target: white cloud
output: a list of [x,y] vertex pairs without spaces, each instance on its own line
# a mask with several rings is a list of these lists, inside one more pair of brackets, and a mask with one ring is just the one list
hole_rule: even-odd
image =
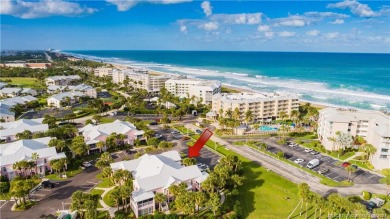
[[55,16],[73,16],[85,14],[89,14],[93,13],[97,11],[97,9],[84,7],[80,6],[78,3],[72,2],[68,2],[61,0],[42,0],[37,2],[27,1],[19,1],[1,0],[0,5],[0,14],[4,14],[11,15],[16,17],[28,19],[44,17]]
[[215,14],[210,18],[213,20],[220,21],[224,23],[231,24],[250,24],[248,25],[258,24],[261,22],[263,13],[252,13],[248,14],[242,13],[244,14]]
[[192,0],[146,0],[142,1],[130,0],[105,0],[109,3],[117,6],[117,10],[120,11],[126,11],[133,7],[139,3],[144,3],[163,4],[174,4],[186,2],[190,2]]
[[309,36],[317,36],[321,33],[320,32],[319,30],[310,30],[312,31],[308,31],[305,33]]
[[203,24],[202,24],[198,26],[201,29],[203,29],[207,31],[213,31],[218,29],[219,27],[219,23],[217,22],[208,22]]
[[187,34],[187,26],[183,25],[181,26],[180,27],[180,31],[185,34]]
[[264,34],[265,38],[270,39],[272,39],[274,35],[274,32],[265,32]]
[[337,32],[333,32],[325,34],[325,38],[329,39],[333,39],[338,37],[341,35]]
[[313,19],[317,18],[317,19],[321,20],[325,18],[329,18],[344,19],[350,17],[349,15],[337,13],[331,12],[321,12],[313,11],[311,12],[307,12],[303,14],[304,16],[304,17]]
[[259,25],[257,29],[258,31],[263,32],[271,30],[270,29],[268,25]]
[[283,26],[298,27],[302,27],[307,25],[307,23],[304,19],[300,18],[297,17],[299,16],[294,16],[290,18],[281,19],[277,24],[278,25]]
[[279,37],[287,38],[292,37],[293,37],[297,34],[294,32],[283,31],[278,33]]
[[331,23],[334,24],[343,24],[344,22],[344,20],[342,19],[337,19],[333,22]]
[[208,16],[212,15],[212,7],[209,1],[205,1],[201,3],[201,7],[203,10],[206,16]]
[[379,14],[375,12],[366,4],[362,4],[355,0],[345,0],[342,2],[340,2],[332,4],[328,4],[327,8],[332,8],[349,9],[351,12],[352,13],[359,16],[360,17],[372,17],[379,16]]

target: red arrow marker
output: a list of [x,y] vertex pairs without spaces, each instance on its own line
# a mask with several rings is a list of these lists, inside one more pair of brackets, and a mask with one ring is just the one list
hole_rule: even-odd
[[208,140],[213,134],[210,130],[206,129],[205,129],[202,134],[196,142],[192,147],[188,147],[188,155],[191,159],[191,157],[195,157],[200,156],[200,153],[199,153],[201,149],[206,143]]

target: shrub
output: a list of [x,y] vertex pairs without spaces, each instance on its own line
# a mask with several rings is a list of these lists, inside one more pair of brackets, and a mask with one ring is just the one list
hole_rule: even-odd
[[385,168],[387,169],[382,169],[382,174],[386,176],[390,176],[390,168]]
[[372,196],[372,194],[371,193],[367,191],[363,191],[362,194],[362,198],[365,200],[370,200]]
[[10,182],[6,181],[7,182],[0,182],[0,193],[8,193],[10,188]]

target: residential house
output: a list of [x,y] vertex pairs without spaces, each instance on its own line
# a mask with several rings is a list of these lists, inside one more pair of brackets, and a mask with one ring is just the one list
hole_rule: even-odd
[[14,142],[4,144],[0,144],[0,158],[1,176],[5,176],[11,180],[20,173],[19,170],[15,170],[13,167],[13,164],[22,160],[29,161],[33,161],[32,154],[37,152],[38,156],[38,160],[36,160],[37,171],[35,174],[35,168],[30,169],[25,171],[25,174],[30,175],[34,174],[45,175],[45,172],[52,171],[50,165],[50,161],[63,158],[67,158],[66,157],[65,153],[57,153],[56,148],[47,146],[52,138],[50,137],[43,137],[45,138],[19,140]]
[[33,89],[29,88],[10,87],[5,87],[7,88],[2,88],[0,91],[0,96],[5,97],[12,97],[26,95],[36,96],[37,95],[37,91]]
[[87,96],[91,98],[97,98],[97,93],[96,89],[89,85],[84,84],[80,84],[78,85],[73,86],[71,85],[62,85],[64,86],[56,85],[49,85],[47,89],[47,93],[54,94],[54,93],[58,93],[70,91],[75,92],[75,91],[79,91],[85,94],[85,96]]
[[[116,120],[115,122],[97,125],[89,124],[79,130],[79,134],[84,136],[86,144],[90,146],[90,153],[100,152],[100,149],[95,146],[99,142],[105,142],[108,136],[109,136],[113,133],[122,134],[126,137],[123,139],[123,143],[133,145],[135,140],[139,140],[143,139],[144,131],[138,129],[131,123],[126,121]],[[106,150],[105,146],[102,151]]]
[[78,75],[71,75],[67,76],[64,75],[60,76],[55,76],[49,77],[45,79],[45,82],[47,86],[52,85],[69,85],[76,82],[81,80],[81,77]]
[[76,103],[79,101],[80,97],[84,97],[85,95],[84,93],[77,91],[73,92],[67,92],[56,94],[52,96],[47,99],[47,103],[49,107],[53,107],[60,108],[65,101],[68,101],[67,105],[71,105]]
[[137,159],[127,161],[123,161],[110,164],[113,171],[116,171],[121,169],[130,171],[133,177],[133,190],[130,201],[130,205],[137,218],[143,215],[154,214],[156,203],[154,199],[156,193],[163,193],[168,197],[167,202],[172,199],[172,195],[168,193],[170,185],[177,185],[184,182],[187,186],[187,190],[191,190],[195,191],[200,189],[200,185],[208,176],[208,174],[202,172],[197,165],[188,166],[186,167],[181,165],[181,159],[180,154],[176,151],[170,151],[155,155],[146,154]]
[[15,121],[15,113],[11,110],[15,105],[19,104],[23,105],[29,102],[37,100],[37,98],[30,96],[20,96],[16,97],[10,98],[0,100],[0,119],[5,122],[8,122]]
[[18,121],[0,123],[0,140],[8,142],[11,142],[17,140],[16,138],[16,134],[24,131],[27,130],[32,131],[30,132],[34,134],[37,133],[45,132],[49,129],[48,124],[43,124],[43,118],[40,118],[36,119],[24,119],[16,120]]

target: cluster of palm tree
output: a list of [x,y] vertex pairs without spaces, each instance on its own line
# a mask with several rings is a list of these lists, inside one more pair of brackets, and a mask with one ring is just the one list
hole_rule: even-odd
[[[105,145],[107,148],[111,148],[115,149],[119,146],[117,145],[124,145],[124,140],[126,137],[126,135],[122,134],[118,134],[114,132],[107,136],[107,137],[105,141]],[[101,152],[103,144],[102,146],[102,144],[97,145]]]
[[[302,216],[302,209],[304,204],[306,206],[305,217],[308,218],[308,205],[313,205],[315,211],[314,214],[314,218],[321,218],[324,212],[327,214],[327,218],[333,218],[337,216],[340,218],[342,214],[346,214],[346,218],[352,217],[356,218],[360,215],[366,215],[367,213],[365,206],[360,203],[355,203],[351,201],[347,198],[341,196],[337,193],[331,193],[328,197],[324,197],[318,194],[311,191],[309,186],[307,183],[303,183],[298,186],[298,196],[300,197],[300,201],[298,205],[300,205],[300,211],[299,215]],[[289,215],[290,219],[296,209]]]
[[[230,108],[225,111],[221,108],[218,113],[218,119],[219,125],[223,131],[224,131],[226,127],[230,128],[231,132],[231,134],[234,134],[234,128],[238,127],[241,123],[241,113],[240,111],[237,107],[233,110],[230,109]],[[248,110],[245,114],[245,121],[249,123],[253,121],[253,116],[252,112]]]
[[11,181],[10,194],[15,198],[17,207],[21,205],[21,204],[25,205],[27,204],[26,199],[29,200],[30,200],[30,191],[36,184],[36,182],[34,180],[30,179],[20,180],[22,179],[15,179]]
[[32,170],[36,167],[36,163],[34,161],[20,160],[22,161],[15,162],[12,167],[16,174],[21,177],[25,177],[26,180],[27,178],[27,176],[31,174]]
[[[129,203],[130,203],[130,199],[133,189],[133,181],[132,176],[130,172],[126,170],[118,170],[112,173],[111,172],[111,177],[109,178],[116,186],[112,191],[110,194],[110,198],[114,201],[117,208],[119,211],[119,206],[122,205],[122,209],[126,215],[128,213]],[[108,167],[106,167],[106,171],[108,174]]]
[[89,219],[98,218],[97,216],[97,212],[98,202],[101,197],[97,194],[91,194],[83,192],[79,190],[72,194],[72,198],[71,209],[73,210],[77,210],[78,214],[81,219]]

